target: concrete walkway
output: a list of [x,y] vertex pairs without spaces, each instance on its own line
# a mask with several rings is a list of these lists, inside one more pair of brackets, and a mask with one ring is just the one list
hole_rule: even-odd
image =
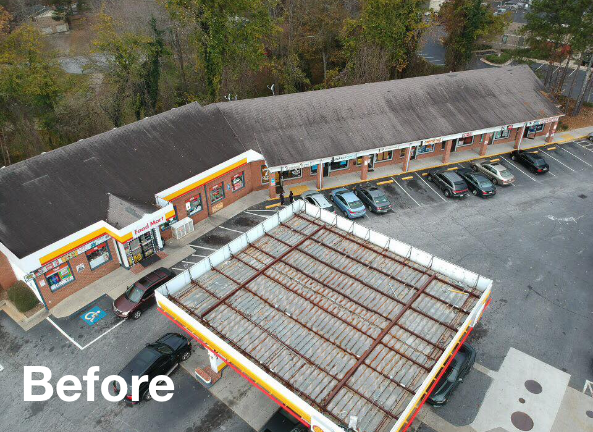
[[70,296],[51,309],[50,313],[57,318],[68,317],[105,294],[115,299],[122,294],[126,288],[145,275],[160,267],[170,267],[179,261],[192,254],[193,250],[188,244],[242,211],[266,200],[268,196],[268,190],[253,192],[244,197],[206,219],[196,224],[192,233],[179,240],[173,239],[167,240],[164,251],[167,256],[138,273],[134,273],[127,269],[121,267]]

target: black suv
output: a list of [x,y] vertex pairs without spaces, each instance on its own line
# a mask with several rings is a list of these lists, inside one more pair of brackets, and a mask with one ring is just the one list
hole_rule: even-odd
[[527,151],[516,150],[511,153],[511,159],[520,163],[526,167],[532,172],[541,174],[549,171],[549,166],[543,157],[535,153]]
[[[147,401],[152,398],[148,390],[150,381],[155,377],[161,375],[170,375],[177,366],[183,361],[187,360],[191,355],[191,344],[189,338],[177,333],[167,333],[155,342],[146,345],[122,370],[119,374],[127,384],[128,391],[124,399],[128,403],[133,405],[139,402],[132,399],[132,376],[148,376],[149,381],[141,383],[139,387],[139,398]],[[113,385],[116,393],[118,393],[119,389],[115,381]]]
[[473,193],[474,196],[479,196],[483,198],[495,196],[496,192],[496,188],[492,181],[482,174],[474,172],[472,169],[466,168],[461,168],[457,170],[457,174],[462,177],[468,186],[469,190]]
[[446,197],[452,197],[463,198],[468,195],[468,187],[465,181],[456,173],[452,171],[438,170],[431,170],[428,175],[428,180],[434,183],[441,189]]
[[457,386],[470,371],[475,361],[476,355],[475,349],[468,344],[463,344],[449,366],[438,382],[434,390],[426,401],[433,406],[441,406],[445,404],[450,396]]

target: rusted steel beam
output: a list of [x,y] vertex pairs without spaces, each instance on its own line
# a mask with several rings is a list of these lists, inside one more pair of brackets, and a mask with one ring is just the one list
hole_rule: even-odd
[[[321,261],[318,257],[300,247],[296,247],[297,251],[306,255],[310,258],[322,264],[339,273],[356,281],[371,290],[405,307],[405,303],[401,300],[394,296],[378,289],[365,282],[359,278],[328,262]],[[416,308],[412,307],[411,310],[449,329],[454,332],[458,332],[456,328],[439,320],[432,316]],[[276,237],[268,233],[267,234],[265,234],[275,240],[281,241]],[[434,279],[437,275],[433,275]]]
[[258,277],[261,273],[279,261],[303,243],[308,239],[323,229],[323,226],[319,227],[308,236],[304,238],[299,242],[287,250],[264,267],[238,286],[238,287],[233,290],[220,299],[220,300],[203,312],[202,317],[206,316],[222,303],[242,289],[248,284]]
[[[295,214],[295,217],[299,218],[319,227],[321,226],[325,228],[326,230],[343,238],[366,248],[372,252],[403,265],[410,267],[410,266],[407,262],[388,255],[381,251],[369,247],[362,242],[354,238],[349,237],[335,230],[330,226],[322,225],[314,221],[308,219],[299,214]],[[436,279],[439,281],[449,286],[458,291],[461,291],[479,300],[480,296],[472,291],[468,291],[457,285],[454,285],[447,281],[441,278],[437,274]],[[420,272],[429,275],[425,270],[419,269],[415,269]]]
[[365,352],[327,396],[322,403],[322,406],[326,407],[357,370],[364,362],[381,341],[397,323],[410,308],[413,304],[436,277],[436,275],[432,275],[417,292],[415,292],[411,299],[407,302],[405,307],[403,307],[392,321],[388,324]]
[[[364,335],[366,335],[366,332],[319,304],[314,302],[295,291],[290,288],[278,279],[266,273],[263,274],[263,275],[282,287],[287,291],[299,297],[315,307],[320,309],[332,317],[340,321],[346,325]],[[399,382],[384,373],[369,365],[365,365],[365,366],[408,392],[414,396],[415,392]],[[255,270],[259,270],[242,259],[237,254],[234,258]],[[344,352],[356,358],[356,354],[348,351],[343,348],[335,346]],[[303,326],[316,334],[318,333],[311,329],[303,323],[296,321]],[[383,344],[387,348],[392,350],[401,355],[396,349],[387,346]],[[317,334],[329,343],[335,344],[319,334]],[[267,270],[267,272],[272,271],[278,271],[273,268]],[[261,299],[259,295],[252,293],[254,295]],[[373,325],[379,329],[381,328],[377,325]],[[433,359],[425,355],[428,359],[435,360]],[[252,291],[247,288],[250,293]],[[266,301],[267,304],[272,305]],[[402,357],[406,358],[403,354]]]
[[[373,314],[374,314],[384,319],[389,322],[390,318],[386,316],[346,294],[339,291],[324,283],[323,281],[288,262],[282,260],[281,263],[291,268],[297,272],[314,281],[318,284],[336,293],[342,297]],[[398,323],[397,326],[408,332],[429,344],[434,346],[442,352],[444,349],[402,325]],[[425,369],[429,370],[424,366],[400,352],[384,344],[389,349],[393,350],[397,353],[406,358],[415,364]],[[254,245],[250,246],[273,259],[274,257],[265,251]],[[434,361],[438,359],[422,354]]]

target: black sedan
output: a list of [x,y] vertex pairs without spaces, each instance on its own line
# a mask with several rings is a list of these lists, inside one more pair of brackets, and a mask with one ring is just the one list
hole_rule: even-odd
[[[177,333],[167,333],[155,342],[146,345],[122,370],[118,375],[126,381],[128,391],[124,399],[128,403],[134,405],[140,401],[132,399],[132,376],[148,376],[148,382],[141,383],[139,387],[139,399],[149,401],[152,397],[149,391],[149,383],[155,377],[161,375],[170,375],[180,363],[188,359],[191,355],[191,344],[189,338]],[[114,381],[114,389],[117,394],[119,391],[117,385]]]
[[515,150],[511,154],[511,159],[520,163],[530,170],[532,172],[541,174],[545,173],[549,171],[549,166],[543,157],[535,153],[528,151]]
[[457,386],[470,371],[475,361],[476,355],[475,349],[468,344],[464,344],[460,349],[437,384],[434,390],[426,401],[433,406],[440,406],[444,405]]
[[392,206],[390,202],[385,195],[379,188],[375,187],[366,188],[358,186],[357,187],[354,192],[359,199],[366,205],[369,210],[375,213],[386,213],[391,210]]
[[468,168],[461,168],[457,170],[458,174],[464,179],[473,195],[478,196],[485,198],[494,196],[496,193],[496,188],[494,184],[487,177]]

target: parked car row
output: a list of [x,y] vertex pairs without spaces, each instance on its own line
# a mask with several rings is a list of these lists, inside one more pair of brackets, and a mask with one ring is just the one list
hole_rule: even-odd
[[392,209],[392,205],[382,190],[376,186],[366,187],[357,186],[353,191],[345,188],[340,188],[333,190],[330,194],[330,203],[321,192],[313,191],[308,191],[303,193],[300,198],[307,202],[334,213],[338,209],[348,218],[353,219],[366,216],[366,210],[379,214],[383,214],[388,212]]
[[[455,171],[450,171],[443,169],[434,169],[429,172],[427,178],[432,182],[448,197],[465,198],[470,192],[474,195],[486,198],[496,195],[496,185],[510,185],[515,181],[515,177],[503,164],[486,160],[477,160],[470,162],[471,169],[461,168]],[[511,154],[511,159],[521,164],[535,174],[542,174],[549,171],[549,167],[544,158],[535,152],[515,150]]]

